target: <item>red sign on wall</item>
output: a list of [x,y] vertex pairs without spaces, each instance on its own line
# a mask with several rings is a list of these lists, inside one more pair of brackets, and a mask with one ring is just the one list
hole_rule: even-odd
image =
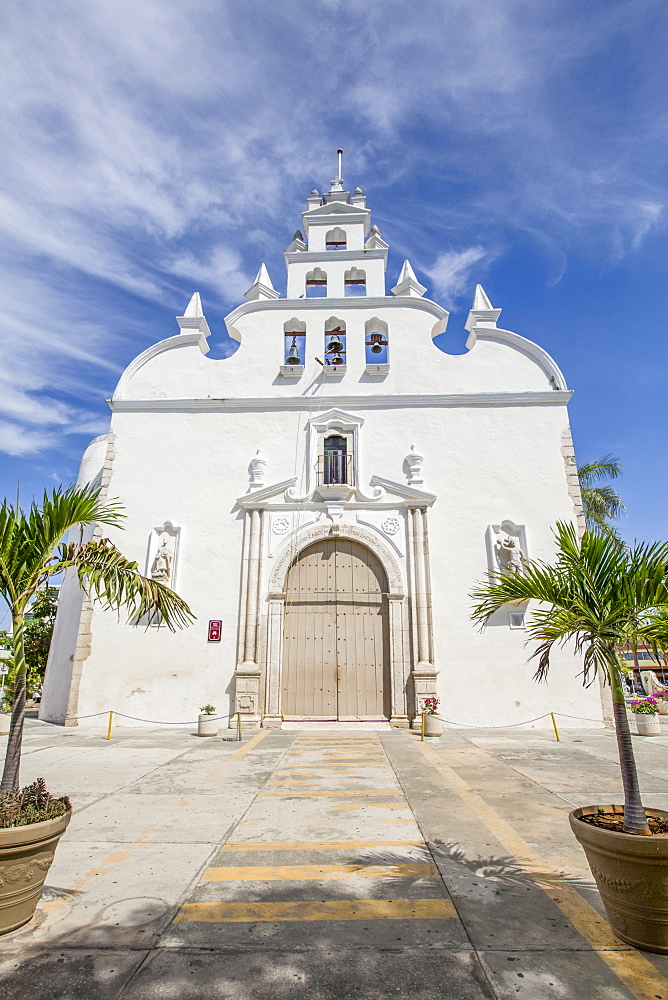
[[208,641],[213,642],[217,642],[221,640],[222,636],[222,620],[210,620],[208,627]]

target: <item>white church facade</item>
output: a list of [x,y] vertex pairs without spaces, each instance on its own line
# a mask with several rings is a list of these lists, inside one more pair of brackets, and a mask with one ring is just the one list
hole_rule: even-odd
[[110,432],[92,441],[83,458],[79,482],[95,482],[126,508],[125,530],[104,532],[148,574],[170,585],[187,601],[198,620],[176,634],[156,625],[138,627],[88,601],[71,578],[63,586],[39,717],[63,724],[100,725],[82,717],[111,710],[145,721],[178,722],[196,719],[200,706],[212,702],[220,716],[240,712],[247,725],[280,726],[283,720],[387,721],[396,727],[413,725],[425,697],[438,696],[445,719],[471,725],[512,725],[552,712],[600,720],[600,691],[582,687],[579,663],[567,649],[557,653],[548,683],[534,683],[524,627],[525,607],[508,607],[492,617],[482,631],[471,622],[470,590],[490,572],[520,572],[525,559],[552,557],[552,524],[582,517],[567,407],[571,394],[555,361],[538,345],[498,326],[500,312],[477,285],[467,324],[467,353],[448,355],[431,342],[447,328],[448,312],[428,297],[407,260],[391,292],[386,291],[387,245],[372,222],[363,192],[348,193],[338,177],[325,195],[311,192],[300,230],[286,250],[287,297],[276,292],[263,264],[243,303],[226,317],[227,331],[241,346],[226,360],[207,359],[209,328],[196,293],[178,322],[179,332],[149,347],[126,368],[113,395]]

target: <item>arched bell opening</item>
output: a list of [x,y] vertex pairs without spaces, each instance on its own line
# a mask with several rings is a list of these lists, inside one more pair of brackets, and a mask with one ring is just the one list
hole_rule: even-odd
[[306,297],[327,297],[327,273],[319,267],[317,267],[307,273],[305,283],[305,293]]
[[281,708],[286,720],[384,721],[390,719],[392,711],[388,585],[386,572],[379,558],[366,546],[353,539],[327,537],[307,546],[293,561],[285,578],[282,649]]
[[366,296],[366,271],[355,266],[345,272],[344,279],[344,288],[346,296]]
[[346,351],[346,322],[335,317],[331,317],[325,324],[325,346],[324,350],[325,358],[325,365],[337,367],[344,366],[346,363],[347,352]]
[[325,242],[326,250],[346,250],[347,246],[347,236],[345,231],[339,227],[335,227],[335,228],[326,233]]
[[295,367],[304,364],[306,344],[306,323],[293,318],[284,323],[284,340],[283,363],[288,366]]
[[374,317],[365,323],[365,340],[366,364],[386,364],[389,360],[389,348],[388,327],[387,323]]

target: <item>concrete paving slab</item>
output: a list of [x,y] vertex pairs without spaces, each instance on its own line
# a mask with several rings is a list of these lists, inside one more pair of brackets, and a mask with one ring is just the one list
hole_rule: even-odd
[[256,921],[228,923],[182,922],[170,925],[161,942],[162,947],[196,947],[226,951],[235,950],[256,951],[260,950],[297,952],[327,949],[399,949],[408,948],[446,950],[459,950],[470,947],[466,932],[458,919],[374,919],[349,921],[332,919],[320,921]]
[[97,840],[113,843],[141,839],[147,842],[215,843],[255,799],[256,791],[251,786],[231,800],[220,794],[133,794],[121,792],[104,798],[73,817],[67,832],[68,841],[90,841],[94,830]]
[[292,1000],[297,997],[312,1000],[385,1000],[389,997],[409,997],[413,1000],[493,1000],[494,995],[476,958],[469,950],[432,952],[403,949],[395,951],[349,950],[334,949],[303,953],[222,954],[193,951],[164,951],[151,954],[128,988],[122,992],[122,1000],[266,1000]]
[[145,959],[146,953],[141,951],[101,950],[87,948],[79,950],[55,949],[50,952],[41,951],[13,953],[9,952],[0,955],[0,1000],[23,1000],[28,997],[45,998],[52,1000],[117,1000],[125,986]]
[[211,845],[129,843],[80,843],[63,841],[59,846],[34,920],[11,935],[11,943],[27,948],[48,942],[71,946],[94,946],[145,948],[155,943],[159,933],[172,920],[181,899],[210,857]]
[[512,952],[481,952],[481,960],[498,1000],[581,1000],[636,1000],[635,995],[611,975],[610,971],[598,955],[592,953],[553,951],[516,951]]

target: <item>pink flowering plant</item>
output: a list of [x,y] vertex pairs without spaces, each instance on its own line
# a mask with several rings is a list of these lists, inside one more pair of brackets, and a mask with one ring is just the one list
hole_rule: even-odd
[[636,700],[630,702],[630,708],[632,713],[637,714],[651,714],[653,715],[658,713],[658,708],[657,701],[655,696],[649,696],[645,698]]
[[423,714],[436,715],[439,707],[440,702],[438,698],[434,697],[423,699],[422,708]]

